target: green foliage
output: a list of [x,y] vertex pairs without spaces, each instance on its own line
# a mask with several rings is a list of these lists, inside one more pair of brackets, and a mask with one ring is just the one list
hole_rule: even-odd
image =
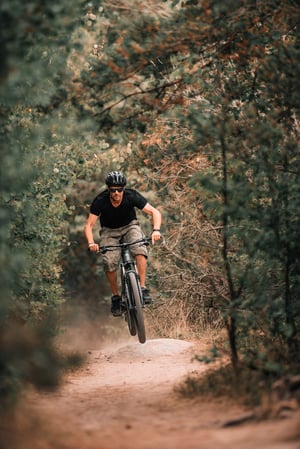
[[19,396],[20,390],[29,383],[34,384],[37,388],[51,391],[55,389],[60,381],[62,371],[72,367],[78,366],[82,361],[80,355],[63,355],[58,352],[49,335],[50,331],[53,326],[51,320],[56,318],[54,315],[35,325],[24,325],[24,323],[11,322],[5,328],[1,327],[0,341],[1,345],[0,362],[0,395],[1,399],[0,412],[15,404]]
[[209,353],[201,357],[196,355],[195,358],[195,360],[209,364],[213,362],[217,359],[218,359],[220,355],[218,350],[214,345],[209,351]]
[[0,11],[1,64],[0,105],[1,126],[0,137],[1,152],[0,173],[1,198],[0,207],[1,226],[0,230],[1,268],[0,291],[1,300],[0,309],[0,396],[8,403],[12,393],[17,393],[27,381],[42,387],[57,384],[61,370],[65,366],[53,345],[52,340],[58,326],[57,309],[62,300],[62,289],[60,279],[61,268],[59,258],[62,247],[66,242],[65,221],[69,213],[65,203],[65,188],[73,182],[77,168],[78,151],[74,149],[70,135],[74,138],[84,125],[78,126],[70,106],[58,108],[65,98],[63,84],[66,79],[66,57],[71,48],[69,35],[80,18],[80,2],[59,1],[48,4],[39,0],[24,2],[15,0],[1,2]]

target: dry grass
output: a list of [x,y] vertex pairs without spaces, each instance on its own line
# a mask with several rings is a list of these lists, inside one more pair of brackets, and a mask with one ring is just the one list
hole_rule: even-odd
[[224,365],[217,363],[217,366],[213,366],[203,374],[199,376],[189,377],[178,387],[177,392],[186,397],[202,396],[216,398],[225,397],[240,405],[254,407],[261,404],[265,395],[269,392],[272,384],[271,379],[266,377],[262,372],[250,370],[248,367],[241,365],[239,369],[235,372],[229,362]]
[[225,326],[219,310],[207,307],[205,305],[195,301],[191,298],[176,295],[175,297],[171,298],[167,301],[155,302],[152,307],[145,310],[147,322],[147,328],[151,334],[164,338],[176,338],[192,340],[202,337],[204,333],[220,334]]

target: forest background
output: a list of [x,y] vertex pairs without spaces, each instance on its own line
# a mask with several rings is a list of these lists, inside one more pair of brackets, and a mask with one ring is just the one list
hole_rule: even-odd
[[[196,338],[208,329],[226,332],[227,337],[217,341],[206,360],[228,353],[234,373],[243,367],[264,377],[263,389],[275,378],[299,372],[300,282],[300,172],[299,168],[300,54],[299,26],[300,8],[298,1],[211,0],[163,1],[84,1],[3,0],[0,7],[1,23],[1,132],[1,211],[0,395],[2,405],[10,404],[28,382],[44,389],[56,385],[66,366],[76,362],[77,356],[61,354],[56,348],[55,337],[63,328],[65,312],[79,302],[94,316],[105,314],[109,296],[98,259],[87,252],[82,230],[91,200],[104,186],[104,177],[109,169],[121,169],[127,174],[130,186],[139,189],[163,214],[163,243],[151,250],[149,278],[155,301],[145,319],[154,336]],[[151,232],[151,222],[141,217],[146,234]]]

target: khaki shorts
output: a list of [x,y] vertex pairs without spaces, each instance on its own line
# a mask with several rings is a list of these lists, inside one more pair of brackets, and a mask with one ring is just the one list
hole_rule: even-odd
[[[137,220],[133,220],[129,225],[120,228],[114,229],[103,227],[100,231],[100,246],[114,245],[118,244],[121,238],[123,237],[124,242],[131,242],[145,237],[144,233],[143,233]],[[103,259],[104,270],[109,272],[116,271],[119,265],[121,254],[121,250],[117,248],[112,251],[108,251],[102,255]],[[134,245],[130,247],[130,251],[133,256],[138,255],[144,255],[147,259],[148,253],[146,245],[138,246],[134,246]]]

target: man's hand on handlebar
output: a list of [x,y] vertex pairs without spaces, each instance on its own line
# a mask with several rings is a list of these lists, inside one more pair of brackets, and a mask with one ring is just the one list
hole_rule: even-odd
[[153,230],[153,231],[151,236],[152,244],[156,243],[154,242],[160,240],[161,236],[161,234],[159,230]]
[[93,244],[89,244],[88,248],[90,252],[99,252],[100,250],[100,246],[96,243],[91,243]]

